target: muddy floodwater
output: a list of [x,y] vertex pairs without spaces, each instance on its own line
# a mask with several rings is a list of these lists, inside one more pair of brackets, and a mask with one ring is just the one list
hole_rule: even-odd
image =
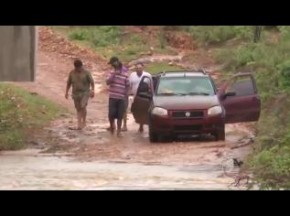
[[46,156],[39,155],[35,150],[27,150],[16,153],[12,153],[8,152],[1,154],[0,173],[0,189],[5,190],[17,189],[34,190],[48,190],[52,189],[61,190],[72,190],[76,189],[87,190],[124,189],[204,189],[228,189],[228,185],[233,181],[231,178],[222,178],[218,176],[222,173],[221,167],[217,165],[167,166],[161,165],[150,165],[121,163],[79,162],[66,157]]
[[[212,142],[207,148],[195,148],[196,152],[204,150],[203,160],[199,160],[186,163],[186,156],[184,164],[178,160],[171,163],[166,163],[166,160],[144,160],[141,162],[132,161],[128,159],[119,160],[115,159],[107,160],[100,160],[83,157],[81,159],[77,157],[68,156],[64,153],[41,153],[42,151],[38,149],[29,149],[13,152],[1,152],[0,157],[0,190],[17,190],[21,189],[26,190],[227,190],[231,189],[233,190],[246,189],[245,185],[237,187],[231,185],[234,181],[233,177],[224,176],[223,165],[230,171],[236,170],[232,164],[232,157],[240,156],[247,153],[247,147],[228,152],[222,157],[214,159],[213,154],[210,156],[211,149],[216,149],[216,143]],[[228,135],[228,142],[239,137]],[[196,144],[196,140],[191,142]],[[178,142],[172,144],[178,144]]]

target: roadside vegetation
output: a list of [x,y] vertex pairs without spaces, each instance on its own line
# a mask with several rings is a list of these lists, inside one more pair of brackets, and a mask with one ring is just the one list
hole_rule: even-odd
[[[253,26],[251,30],[247,27],[227,27],[221,35],[222,27],[213,27],[210,36],[209,36],[199,28],[196,34],[192,28],[193,35],[198,34],[200,40],[212,45],[216,42],[223,42],[223,44],[219,44],[215,51],[216,62],[225,64],[224,69],[225,75],[229,75],[235,72],[244,71],[252,72],[256,78],[259,92],[262,102],[262,111],[260,119],[257,125],[257,136],[255,144],[255,150],[249,158],[247,162],[248,167],[252,170],[255,177],[261,188],[267,189],[290,188],[290,114],[288,110],[290,103],[290,62],[289,58],[290,48],[290,27],[272,27],[264,28],[262,32],[260,41],[257,43],[253,43]],[[228,43],[232,40],[241,40],[237,43]]]
[[29,139],[42,128],[48,124],[52,120],[59,116],[59,115],[64,109],[53,103],[35,94],[32,94],[20,88],[10,84],[0,84],[0,150],[15,150],[23,148]]
[[163,63],[162,62],[158,63],[152,63],[147,65],[145,69],[145,70],[151,72],[149,73],[154,74],[165,71],[176,71],[174,70],[178,71],[182,70],[182,68],[174,65],[168,65],[167,63]]
[[166,39],[162,35],[162,33],[157,33],[157,35],[150,35],[147,30],[146,33],[136,31],[136,32],[131,31],[126,29],[126,27],[116,26],[80,27],[76,26],[74,27],[66,27],[54,27],[54,29],[67,35],[70,40],[84,45],[95,50],[103,57],[107,59],[114,55],[119,57],[124,63],[128,63],[132,60],[143,54],[144,55],[150,51],[151,47],[153,47],[155,53],[164,54],[176,54],[167,44]]

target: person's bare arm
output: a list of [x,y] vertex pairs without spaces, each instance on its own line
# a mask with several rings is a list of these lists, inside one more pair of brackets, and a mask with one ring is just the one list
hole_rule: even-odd
[[131,86],[130,83],[129,77],[127,77],[125,83],[126,90],[127,96],[128,98],[131,90],[130,87]]
[[133,77],[132,73],[130,74],[128,80],[129,78],[129,88],[128,86],[129,90],[129,94],[132,94],[133,84],[132,79],[133,81]]
[[110,73],[110,74],[106,80],[106,84],[109,85],[112,83],[116,73]]
[[88,72],[88,80],[90,84],[91,89],[90,90],[90,97],[92,97],[93,99],[95,92],[95,85],[94,80],[90,72]]
[[67,80],[66,90],[65,94],[65,98],[68,99],[68,93],[72,84],[71,75],[70,73]]

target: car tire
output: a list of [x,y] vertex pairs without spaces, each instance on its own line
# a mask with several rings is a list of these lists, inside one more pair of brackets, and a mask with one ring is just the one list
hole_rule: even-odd
[[171,136],[171,141],[174,142],[178,139],[178,135],[176,134],[175,134]]
[[149,139],[151,143],[155,143],[159,141],[159,135],[153,131],[152,130],[150,118],[150,115],[149,117]]
[[218,141],[225,141],[225,125],[224,125],[218,129],[215,134],[215,140]]
[[151,131],[149,126],[149,139],[151,143],[155,143],[158,142],[159,138],[158,134]]

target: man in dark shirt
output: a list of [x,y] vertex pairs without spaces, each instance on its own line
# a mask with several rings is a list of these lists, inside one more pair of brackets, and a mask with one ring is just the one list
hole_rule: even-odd
[[[78,121],[77,126],[77,130],[81,130],[82,129],[86,126],[87,106],[89,97],[94,97],[94,81],[92,76],[91,73],[83,68],[83,64],[81,60],[78,59],[74,61],[74,69],[70,72],[67,80],[67,84],[66,89],[65,98],[68,99],[68,93],[70,89],[71,85],[72,87],[72,96],[77,113],[77,117]],[[91,91],[90,89],[91,86]]]

